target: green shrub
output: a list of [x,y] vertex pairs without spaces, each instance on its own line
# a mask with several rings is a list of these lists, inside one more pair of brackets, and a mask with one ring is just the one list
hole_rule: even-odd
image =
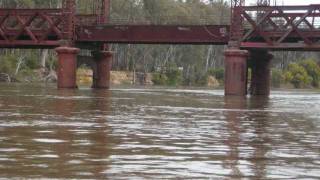
[[304,68],[308,74],[312,79],[311,85],[318,88],[320,83],[320,68],[316,62],[317,61],[310,59],[306,59],[308,60],[305,60],[298,64],[300,64],[303,68],[304,66]]
[[167,83],[168,78],[167,77],[165,74],[157,73],[153,73],[152,76],[152,81],[154,84],[155,85],[166,85]]
[[26,58],[24,63],[25,63],[26,66],[30,69],[38,69],[39,67],[39,62],[38,62],[32,58]]
[[5,73],[11,76],[13,76],[15,72],[16,68],[17,58],[12,55],[8,55],[6,56],[2,56],[0,60],[0,71],[1,73]]
[[18,81],[25,82],[39,82],[41,80],[37,74],[37,73],[32,70],[33,69],[28,68],[24,68],[19,71],[19,72],[15,77]]
[[225,72],[224,68],[212,68],[208,70],[208,75],[214,76],[218,81],[224,81]]
[[312,79],[308,74],[304,67],[296,63],[293,63],[289,65],[288,70],[285,74],[285,78],[286,82],[288,82],[292,84],[295,88],[301,88],[306,87],[310,85],[312,81]]
[[167,78],[166,83],[166,85],[172,86],[176,86],[181,85],[183,79],[183,75],[181,70],[180,70],[175,62],[168,62],[170,63],[166,64],[166,69],[165,74]]
[[208,82],[209,75],[206,74],[197,76],[196,77],[194,81],[194,84],[192,85],[199,86],[207,86]]
[[291,82],[293,78],[293,74],[291,72],[287,71],[285,72],[284,73],[284,81],[287,83],[291,83]]
[[173,68],[175,69],[171,69],[166,72],[167,80],[167,85],[172,86],[176,86],[181,84],[182,80],[182,72],[177,68]]

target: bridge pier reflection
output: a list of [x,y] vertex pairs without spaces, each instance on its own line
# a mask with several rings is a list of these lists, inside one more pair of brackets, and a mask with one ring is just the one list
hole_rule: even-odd
[[237,179],[245,178],[256,179],[266,179],[267,177],[268,166],[270,162],[268,158],[268,153],[272,144],[270,137],[267,137],[269,125],[268,123],[272,117],[269,112],[264,110],[270,106],[269,98],[265,96],[260,96],[248,98],[237,96],[225,97],[225,109],[227,109],[225,116],[226,116],[227,122],[226,127],[228,128],[229,136],[226,140],[225,144],[229,147],[230,150],[223,162],[223,167],[226,169],[230,169],[230,176]]
[[105,171],[109,170],[110,162],[110,156],[112,149],[116,144],[114,139],[109,133],[113,130],[108,124],[107,114],[109,116],[111,105],[111,91],[97,90],[91,91],[90,95],[91,99],[77,99],[82,95],[76,90],[64,90],[66,89],[58,91],[58,98],[53,102],[55,107],[52,112],[52,114],[59,115],[61,116],[59,123],[50,138],[61,140],[61,143],[57,143],[52,147],[43,143],[39,143],[44,150],[50,149],[51,153],[57,155],[57,159],[47,164],[51,174],[45,174],[45,176],[52,178],[63,178],[61,177],[80,179],[106,179]]

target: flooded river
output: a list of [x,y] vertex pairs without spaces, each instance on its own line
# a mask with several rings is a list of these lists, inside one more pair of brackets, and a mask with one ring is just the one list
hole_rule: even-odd
[[14,178],[99,179],[236,179],[320,179],[320,93],[305,91],[274,91],[269,99],[263,98],[224,98],[222,90],[134,89],[126,88],[115,88],[110,91],[103,91],[87,89],[73,90],[56,90],[54,85],[47,87],[36,85],[12,85],[0,84],[0,178]]

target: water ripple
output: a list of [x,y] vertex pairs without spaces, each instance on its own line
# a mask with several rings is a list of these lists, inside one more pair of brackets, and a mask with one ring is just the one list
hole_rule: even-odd
[[35,178],[46,179],[186,179],[319,179],[320,163],[320,95],[314,92],[274,91],[270,99],[260,98],[223,98],[223,90],[143,89],[114,89],[110,91],[92,91],[88,89],[81,89],[77,91],[60,91],[37,88],[23,88],[16,91],[11,86],[11,90],[0,90],[5,96],[0,96],[0,176],[9,179]]

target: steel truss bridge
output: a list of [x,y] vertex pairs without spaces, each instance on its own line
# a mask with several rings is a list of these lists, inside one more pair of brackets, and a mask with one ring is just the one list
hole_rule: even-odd
[[320,4],[301,6],[234,6],[232,10],[233,14],[231,19],[229,25],[210,25],[209,22],[199,25],[186,25],[182,24],[172,25],[154,25],[149,23],[143,22],[124,23],[110,22],[108,18],[109,0],[101,0],[101,13],[87,14],[77,14],[75,8],[76,5],[74,0],[64,0],[63,7],[59,9],[0,9],[0,47],[7,48],[51,48],[60,46],[64,39],[75,45],[84,45],[102,43],[141,43],[164,44],[227,44],[231,40],[235,40],[240,42],[239,46],[242,48],[261,48],[291,50],[314,50],[320,48]]
[[200,24],[192,25],[182,22],[175,24],[158,24],[152,22],[134,21],[130,22],[124,21],[115,21],[109,18],[110,0],[90,0],[98,4],[96,11],[91,14],[77,14],[76,0],[62,0],[62,8],[52,9],[0,9],[0,47],[5,48],[56,48],[59,57],[58,78],[58,88],[75,88],[76,55],[79,50],[74,47],[98,51],[93,54],[96,64],[93,68],[95,70],[93,87],[102,88],[109,88],[110,72],[111,67],[110,60],[113,54],[107,51],[107,44],[114,43],[139,44],[205,44],[228,45],[229,49],[225,53],[226,75],[225,90],[227,95],[247,95],[247,58],[251,59],[253,65],[252,94],[261,95],[270,94],[270,61],[272,57],[267,51],[272,50],[307,51],[320,50],[320,4],[315,4],[299,6],[271,6],[267,3],[256,6],[244,6],[244,0],[232,0],[230,8],[231,16],[229,22],[219,24],[199,19]]

